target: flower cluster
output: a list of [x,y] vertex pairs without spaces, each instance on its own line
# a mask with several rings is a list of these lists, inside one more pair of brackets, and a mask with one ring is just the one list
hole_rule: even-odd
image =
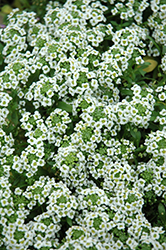
[[[7,26],[0,30],[0,42],[3,58],[0,62],[0,221],[0,248],[4,250],[55,250],[70,250],[139,249],[166,249],[166,109],[166,88],[165,84],[166,60],[166,5],[158,0],[149,1],[83,0],[67,0],[63,5],[55,1],[50,1],[46,7],[46,13],[41,19],[33,12],[15,9],[9,14]],[[155,61],[156,68],[151,65]],[[144,60],[147,56],[149,61]]]

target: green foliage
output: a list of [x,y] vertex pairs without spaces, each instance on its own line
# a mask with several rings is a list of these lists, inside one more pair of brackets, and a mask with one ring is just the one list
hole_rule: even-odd
[[97,202],[99,198],[98,195],[94,194],[90,194],[92,195],[89,195],[85,198],[84,199],[88,201],[90,199],[92,203],[92,205],[96,205],[96,201]]
[[126,234],[124,230],[119,230],[116,228],[114,228],[113,231],[115,241],[119,240],[125,243],[128,238],[128,234]]
[[91,137],[93,133],[93,129],[89,127],[87,127],[81,131],[82,135],[82,138],[85,142],[90,141]]
[[18,243],[19,241],[20,240],[24,237],[25,233],[17,230],[14,232],[14,236],[17,241]]
[[151,170],[146,170],[139,175],[145,180],[147,184],[150,184],[152,182],[153,178],[153,171]]
[[[107,249],[115,246],[127,250],[132,249],[127,240],[132,238],[137,250],[149,250],[153,248],[152,244],[145,243],[147,235],[162,248],[166,241],[166,198],[165,191],[166,181],[165,168],[166,138],[165,134],[166,100],[166,48],[164,39],[166,32],[164,21],[164,0],[160,1],[157,12],[151,1],[128,1],[80,1],[16,0],[9,6],[2,2],[0,17],[1,26],[0,35],[0,172],[0,247],[4,250],[8,247],[20,249],[25,248],[47,250],[54,248],[62,250],[74,250],[79,248],[88,250]],[[89,193],[81,200],[84,191]],[[157,227],[157,236],[153,235]],[[6,23],[6,30],[2,24]],[[143,236],[145,241],[141,244]],[[9,14],[8,20],[5,14]]]
[[[29,9],[35,12],[36,12],[39,17],[40,18],[42,19],[46,12],[46,6],[49,1],[47,0],[31,0],[30,2],[30,6],[27,8]],[[26,1],[27,3],[27,0],[20,0],[22,1]]]
[[159,218],[160,218],[162,223],[165,228],[166,228],[166,211],[165,206],[161,203],[159,203],[158,208]]
[[105,115],[102,108],[101,107],[97,107],[93,113],[92,114],[94,121],[96,121],[100,120],[100,119],[105,117]]
[[71,218],[67,217],[66,221],[67,219],[67,224],[71,227],[73,224],[73,222]]
[[57,199],[57,203],[58,205],[62,203],[66,203],[67,201],[66,197],[64,196],[62,196]]
[[72,152],[68,154],[65,158],[63,162],[63,164],[65,164],[71,168],[72,168],[73,165],[77,164],[78,160],[77,155],[76,157],[76,153]]
[[85,235],[83,231],[75,229],[72,234],[72,239],[75,240],[79,239],[82,235]]
[[100,226],[102,222],[102,218],[98,216],[98,217],[93,219],[93,225],[96,230],[100,230]]
[[133,202],[137,201],[139,199],[133,194],[129,194],[128,197],[127,201],[131,204]]
[[141,244],[139,244],[136,248],[136,250],[151,250],[152,248],[150,247],[152,246],[145,243]]
[[57,108],[59,108],[66,111],[70,113],[72,112],[72,106],[71,105],[64,102],[60,102],[62,101],[58,102]]
[[[4,60],[2,54],[3,49],[4,47],[2,43],[0,43],[0,68],[3,64]],[[2,70],[1,67],[0,69]]]
[[149,202],[147,203],[153,204],[156,200],[156,196],[152,190],[150,190],[145,193],[145,198],[146,202]]

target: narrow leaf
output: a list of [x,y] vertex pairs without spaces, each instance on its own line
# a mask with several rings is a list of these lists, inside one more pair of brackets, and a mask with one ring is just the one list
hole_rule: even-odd
[[166,227],[166,211],[164,206],[161,202],[158,206],[158,210],[159,216],[163,224],[165,224]]
[[141,138],[141,134],[140,131],[136,131],[132,130],[130,132],[131,134],[135,140],[136,146],[139,147],[139,143]]
[[163,46],[162,49],[162,53],[163,55],[166,54],[166,46]]
[[66,103],[61,101],[61,102],[58,103],[57,108],[59,108],[66,111],[70,113],[72,112],[72,105],[68,104],[66,104]]
[[72,226],[72,219],[68,217],[67,218],[67,222],[69,226]]
[[15,110],[12,114],[11,118],[13,123],[14,123],[15,127],[18,123],[18,114]]

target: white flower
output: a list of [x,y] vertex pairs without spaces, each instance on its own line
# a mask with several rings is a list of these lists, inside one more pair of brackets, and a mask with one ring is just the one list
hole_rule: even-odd
[[2,106],[7,107],[9,103],[12,99],[12,98],[8,93],[0,92],[0,106],[4,107]]
[[163,92],[158,95],[160,101],[165,101],[166,100],[166,96],[165,92]]

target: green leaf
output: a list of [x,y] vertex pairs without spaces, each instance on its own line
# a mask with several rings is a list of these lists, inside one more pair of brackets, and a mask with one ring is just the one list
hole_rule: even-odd
[[141,65],[137,65],[136,70],[143,76],[148,72],[145,71],[146,67],[147,69],[151,63],[149,62],[145,62],[144,64],[140,66]]
[[158,206],[158,210],[159,214],[162,214],[160,215],[165,216],[166,214],[165,208],[163,204],[161,202]]
[[140,147],[135,150],[135,152],[141,152],[146,150],[146,146],[142,146],[144,147]]
[[27,184],[23,178],[20,178],[20,176],[13,182],[13,186],[17,186],[21,188],[28,186],[27,185]]
[[147,35],[147,38],[152,41],[154,45],[158,50],[160,53],[161,55],[161,50],[159,46],[152,37]]
[[136,146],[139,147],[139,143],[141,138],[141,132],[140,131],[132,130],[130,132],[133,137],[135,140]]
[[38,81],[39,77],[40,71],[38,68],[33,75],[32,73],[29,78],[28,83],[31,84],[33,82]]
[[[128,86],[131,86],[133,82],[133,79],[135,79],[135,75],[133,69],[128,69],[130,70],[125,73],[124,74],[123,78],[126,80],[127,84],[131,84]],[[130,72],[131,74],[129,77]]]
[[67,218],[67,222],[69,226],[72,226],[72,219],[68,217]]
[[163,178],[161,182],[162,185],[166,186],[166,178]]
[[3,130],[8,134],[14,130],[15,128],[16,127],[12,124],[11,123],[8,127],[4,126],[3,125]]
[[161,202],[158,206],[158,207],[159,216],[161,220],[165,225],[166,223],[166,212],[165,207]]
[[13,111],[12,115],[11,116],[11,120],[14,124],[16,127],[18,123],[18,115],[17,111]]
[[136,249],[137,250],[151,250],[151,246],[149,246],[145,243],[141,244],[139,244]]
[[40,166],[37,172],[37,175],[40,176],[44,176],[48,175],[48,171],[47,171],[41,167]]
[[64,102],[60,101],[57,106],[57,108],[59,108],[66,111],[70,113],[72,113],[72,105],[68,104],[67,104]]
[[30,8],[30,5],[27,0],[20,0],[20,1],[23,5],[24,7],[29,8]]
[[47,161],[48,165],[52,166],[56,163],[53,161],[48,161],[48,163]]
[[133,93],[130,89],[126,89],[124,88],[122,89],[121,90],[121,94],[124,95],[132,96],[133,94]]
[[3,61],[3,57],[2,52],[4,47],[2,43],[0,43],[0,65],[2,65],[4,60]]
[[166,54],[166,46],[163,46],[162,49],[162,53],[163,55]]
[[152,115],[150,119],[150,121],[154,121],[158,115],[158,112],[154,111],[153,110]]

